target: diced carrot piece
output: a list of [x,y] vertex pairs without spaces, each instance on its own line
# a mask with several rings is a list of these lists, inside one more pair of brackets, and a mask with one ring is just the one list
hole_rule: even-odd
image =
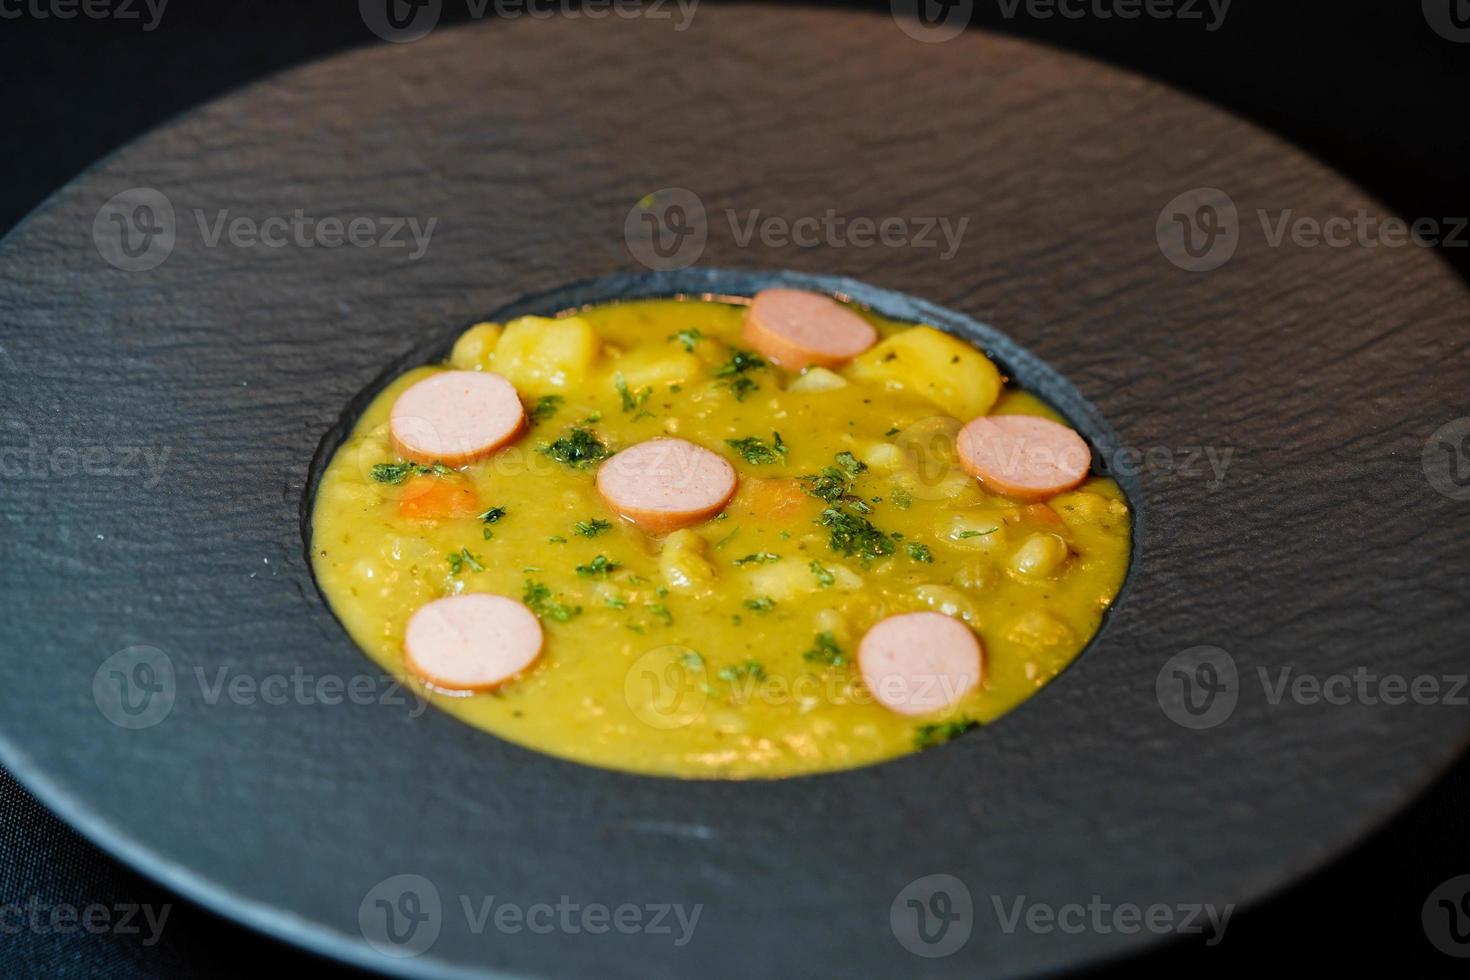
[[1024,505],[1020,511],[1021,520],[1026,522],[1050,527],[1055,530],[1066,530],[1066,524],[1059,514],[1047,504],[1043,503]]
[[440,476],[418,475],[409,480],[398,503],[398,515],[406,519],[420,521],[436,521],[476,517],[481,511],[480,503],[474,488],[462,480]]
[[756,479],[742,480],[739,498],[758,518],[779,519],[798,514],[807,509],[815,509],[816,501],[805,493],[800,483],[793,479]]

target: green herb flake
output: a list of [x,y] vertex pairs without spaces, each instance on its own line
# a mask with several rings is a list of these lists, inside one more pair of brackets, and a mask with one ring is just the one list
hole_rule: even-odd
[[653,390],[650,385],[635,391],[630,389],[621,373],[615,375],[615,388],[620,397],[623,411],[627,413],[640,409],[650,396]]
[[574,427],[563,437],[551,443],[538,447],[538,451],[552,459],[574,468],[583,469],[612,455],[603,443],[590,431],[584,428]]
[[760,552],[747,555],[734,561],[735,566],[741,566],[749,564],[764,564],[779,561],[781,556],[777,554],[769,552]]
[[766,675],[764,668],[758,661],[749,660],[743,663],[722,668],[717,674],[718,678],[732,684],[747,677],[759,681],[764,679]]
[[860,461],[850,451],[843,451],[836,454],[835,458],[837,462],[850,478],[854,478],[868,469],[868,465]]
[[701,331],[696,328],[687,328],[670,335],[668,339],[675,340],[683,346],[686,351],[692,352],[699,341],[703,339],[703,335]]
[[746,599],[743,603],[744,608],[760,614],[767,614],[776,606],[776,600],[768,596]]
[[779,433],[773,430],[773,440],[770,445],[755,436],[738,439],[727,439],[726,443],[737,451],[749,463],[753,465],[771,464],[783,461],[788,454],[788,448],[784,443]]
[[609,595],[604,598],[604,602],[607,607],[613,609],[623,609],[627,607],[628,603],[626,599],[617,595]]
[[590,520],[578,521],[573,524],[573,528],[576,534],[589,538],[594,538],[613,527],[610,522],[595,518]]
[[834,583],[835,579],[831,571],[826,568],[818,561],[812,560],[809,564],[809,568],[817,579],[820,588],[830,588]]
[[507,513],[506,508],[497,506],[491,508],[479,515],[479,519],[486,524],[498,523]]
[[544,584],[528,578],[525,582],[523,592],[523,601],[528,608],[539,617],[565,623],[582,612],[582,606],[569,606],[563,603],[553,602],[552,590]]
[[998,526],[985,530],[965,530],[958,533],[957,538],[962,540],[992,534],[999,530]]
[[743,401],[747,395],[759,388],[758,384],[747,376],[749,372],[767,367],[767,362],[755,353],[737,349],[732,352],[731,358],[714,373],[716,377],[728,380],[721,383],[727,384],[738,401]]
[[829,546],[833,551],[848,556],[859,556],[866,562],[891,555],[896,550],[893,538],[877,528],[865,518],[845,512],[833,506],[823,510],[818,522],[829,529]]
[[533,424],[541,422],[555,415],[562,405],[564,401],[563,397],[558,395],[548,395],[538,398],[530,413],[531,420]]
[[890,491],[889,500],[896,508],[907,510],[912,504],[912,497],[908,490],[896,486]]
[[664,604],[660,603],[650,603],[647,607],[652,615],[664,622],[666,626],[672,624],[673,619],[672,615]]
[[699,652],[691,650],[680,657],[679,662],[683,665],[692,669],[702,669],[705,663],[704,659]]
[[981,723],[967,717],[962,717],[951,721],[921,725],[916,728],[914,742],[916,749],[926,749],[946,742],[980,726]]
[[598,554],[590,563],[576,566],[576,572],[580,577],[589,578],[606,578],[613,572],[619,569],[620,565],[607,559],[604,555]]
[[803,653],[803,658],[809,661],[822,663],[829,666],[840,666],[848,662],[842,650],[831,631],[823,631],[816,635],[813,648]]
[[906,547],[906,551],[909,557],[915,561],[923,563],[934,563],[934,558],[929,548],[923,544],[918,542],[910,542]]

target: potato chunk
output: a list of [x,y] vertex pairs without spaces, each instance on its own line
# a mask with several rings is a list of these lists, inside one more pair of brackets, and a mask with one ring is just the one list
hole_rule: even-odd
[[457,339],[450,356],[451,366],[458,370],[489,370],[493,355],[502,333],[502,327],[498,324],[490,322],[482,322],[469,328]]
[[492,367],[521,390],[539,394],[557,390],[579,383],[588,376],[600,353],[600,341],[592,325],[580,317],[555,319],[527,316],[507,323],[493,354]]
[[968,421],[989,411],[999,395],[1002,384],[1000,372],[989,359],[963,341],[930,327],[920,326],[897,333],[854,358],[845,371],[851,379],[908,391],[930,401],[957,419]]
[[637,390],[646,387],[682,383],[698,375],[702,369],[701,361],[693,354],[680,350],[671,350],[665,345],[637,346],[616,360],[616,372],[622,375],[629,389]]
[[671,588],[686,592],[701,592],[713,585],[717,574],[715,568],[704,556],[706,549],[706,541],[691,529],[681,529],[668,535],[659,557],[660,570],[667,585]]

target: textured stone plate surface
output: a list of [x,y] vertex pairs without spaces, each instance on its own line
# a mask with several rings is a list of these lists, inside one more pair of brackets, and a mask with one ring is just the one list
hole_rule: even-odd
[[[51,807],[108,850],[195,900],[269,932],[348,960],[412,974],[484,972],[541,976],[1008,975],[1071,965],[1152,942],[1150,931],[1009,925],[1014,909],[1244,902],[1321,863],[1395,811],[1463,747],[1470,722],[1463,706],[1273,695],[1282,669],[1320,680],[1357,671],[1446,679],[1464,673],[1470,632],[1461,431],[1439,427],[1467,414],[1465,288],[1424,248],[1272,242],[1280,212],[1320,220],[1382,210],[1313,160],[1235,119],[1143,79],[1047,49],[982,34],[923,44],[878,14],[708,4],[679,32],[676,20],[531,20],[471,26],[320,62],[230,96],[145,137],[77,180],[0,244],[0,405],[5,437],[0,760]],[[1003,722],[940,750],[844,774],[761,783],[676,782],[587,769],[521,750],[417,705],[375,676],[320,600],[305,560],[300,523],[315,456],[353,401],[391,366],[443,344],[462,324],[568,283],[645,271],[637,256],[691,258],[702,266],[836,275],[927,300],[991,325],[1055,368],[1101,416],[1081,419],[1100,446],[1145,452],[1128,483],[1140,516],[1130,585],[1092,649],[1056,682]],[[586,931],[581,909],[664,903],[703,907],[692,935]],[[832,229],[785,245],[765,219],[822,218],[897,218],[910,243],[869,244]],[[565,898],[577,928],[498,930],[492,912]],[[649,214],[705,233],[647,242],[635,201],[661,189]],[[359,246],[324,247],[327,218],[358,219]],[[1206,665],[1170,658],[1202,645],[1224,650]],[[959,241],[922,229],[943,217]]]

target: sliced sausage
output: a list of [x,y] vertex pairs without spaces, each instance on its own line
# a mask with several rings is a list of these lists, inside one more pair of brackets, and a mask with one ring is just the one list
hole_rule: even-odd
[[499,374],[475,371],[442,371],[414,384],[399,395],[391,411],[390,432],[394,448],[403,458],[426,465],[439,462],[454,468],[485,458],[520,433],[525,423],[525,410],[513,385]]
[[460,691],[488,691],[517,676],[537,660],[543,645],[543,632],[538,618],[522,603],[499,595],[476,593],[457,595],[432,601],[415,612],[407,624],[404,643],[407,666],[416,674],[437,687]]
[[755,294],[744,321],[742,334],[746,342],[758,352],[782,368],[798,371],[810,365],[829,367],[839,365],[872,346],[877,341],[877,333],[873,326],[856,313],[823,294],[775,287]]
[[654,438],[618,452],[600,467],[596,480],[597,490],[612,510],[652,534],[662,534],[706,520],[721,511],[736,491],[737,477],[731,463],[715,453],[682,439],[672,438]]
[[1091,454],[1086,442],[1072,429],[1044,418],[1022,415],[1002,415],[977,418],[962,428],[955,439],[960,466],[994,493],[1026,501],[1042,500],[1077,486],[1087,477],[1091,467]]
[[896,713],[913,716],[951,708],[981,681],[982,649],[976,635],[960,621],[937,612],[917,612],[890,616],[873,626],[859,642],[858,663],[864,684],[880,704]]

